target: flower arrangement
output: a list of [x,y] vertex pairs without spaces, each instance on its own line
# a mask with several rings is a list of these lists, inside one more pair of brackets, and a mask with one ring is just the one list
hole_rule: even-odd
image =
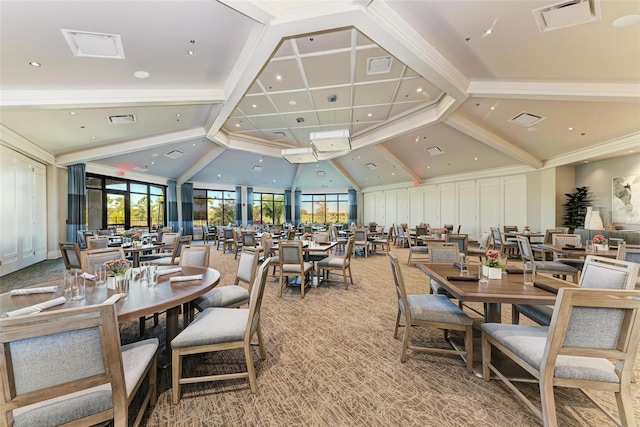
[[528,225],[526,225],[523,227],[525,232],[530,232],[530,226]]
[[106,261],[105,264],[109,276],[124,275],[129,268],[129,261],[125,259],[120,259],[116,260]]
[[498,268],[504,268],[504,266],[501,262],[500,259],[500,255],[501,255],[500,251],[492,249],[489,249],[486,253],[486,260],[485,265],[489,267]]
[[305,232],[302,237],[303,237],[303,240],[310,240],[311,236],[310,233],[306,232]]
[[595,235],[592,240],[594,244],[601,245],[606,245],[607,241],[604,235],[598,234],[599,235]]
[[136,232],[136,233],[132,235],[132,240],[135,241],[140,241],[141,239],[141,234],[138,232]]

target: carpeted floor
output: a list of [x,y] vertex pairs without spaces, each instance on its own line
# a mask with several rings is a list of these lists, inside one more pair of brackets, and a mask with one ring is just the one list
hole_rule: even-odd
[[[384,255],[372,255],[368,258],[358,257],[352,261],[355,284],[345,292],[341,277],[335,276],[330,283],[310,290],[304,299],[300,299],[300,288],[288,288],[282,298],[277,298],[277,281],[270,277],[266,287],[262,313],[262,327],[267,354],[267,360],[260,361],[256,347],[254,355],[258,378],[258,392],[251,395],[247,381],[240,380],[182,386],[182,399],[178,405],[171,405],[170,370],[160,371],[158,403],[147,413],[144,424],[148,426],[222,426],[233,425],[262,426],[402,426],[413,425],[436,426],[540,426],[538,419],[498,381],[486,382],[466,371],[463,361],[457,357],[411,352],[406,363],[399,363],[400,341],[393,338],[393,329],[397,307],[388,258]],[[557,389],[556,398],[559,426],[598,426],[615,425],[578,390]],[[230,372],[244,368],[242,351],[229,351],[210,355],[186,358],[184,369],[196,372]],[[393,248],[402,262],[402,269],[409,293],[429,292],[426,276],[414,267],[406,266],[407,250]],[[232,255],[212,250],[211,266],[222,273],[222,285],[232,283],[237,264]],[[441,330],[416,330],[413,339],[447,347]],[[613,394],[588,392],[617,418],[617,411]],[[120,325],[123,343],[137,340],[137,321]],[[537,385],[524,384],[519,388],[527,395],[539,401]],[[159,327],[148,326],[146,336],[163,336],[164,319],[162,315]],[[632,384],[636,415],[640,418],[640,386]],[[3,292],[17,279],[4,277],[0,286]],[[510,305],[503,307],[503,322],[510,322]],[[468,314],[480,321],[479,315],[467,309]],[[635,375],[640,379],[640,365],[636,364]],[[60,274],[51,269],[47,274]],[[38,277],[28,274],[37,283]]]

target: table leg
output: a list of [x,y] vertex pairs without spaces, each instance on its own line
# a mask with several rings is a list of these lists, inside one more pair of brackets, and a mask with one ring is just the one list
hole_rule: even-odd
[[171,366],[171,341],[178,335],[178,321],[180,310],[180,306],[174,307],[167,310],[166,315],[166,328],[165,343],[160,347],[158,355],[158,367],[165,369]]
[[132,259],[133,267],[135,268],[139,267],[140,253],[139,251],[133,251],[132,254]]
[[484,318],[485,323],[501,323],[501,303],[484,303],[484,311],[485,311],[484,315],[485,319]]

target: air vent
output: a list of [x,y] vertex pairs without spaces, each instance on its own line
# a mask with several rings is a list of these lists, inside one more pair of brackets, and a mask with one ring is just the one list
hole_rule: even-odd
[[392,56],[385,56],[383,57],[373,57],[367,59],[367,75],[370,75],[387,73],[390,71],[392,63]]
[[320,170],[320,171],[315,172],[317,173],[317,176],[321,177],[325,177],[326,174],[325,171]]
[[145,173],[149,171],[148,166],[142,167],[137,166],[132,168],[133,171],[138,172]]
[[365,166],[371,170],[377,169],[377,165],[376,165],[373,163],[367,163]]
[[272,133],[275,136],[286,136],[285,132],[281,131],[277,131]]
[[102,58],[125,59],[124,51],[121,39],[119,35],[111,34],[85,32],[72,30],[62,29],[63,34],[74,55],[78,57],[95,57]]
[[540,116],[530,113],[526,112],[522,112],[507,121],[512,123],[527,127],[531,126],[545,119],[545,117]]
[[174,150],[165,154],[166,157],[169,157],[173,159],[177,159],[184,155],[184,153],[178,150]]
[[127,124],[136,123],[137,121],[136,116],[134,115],[118,115],[116,116],[108,116],[109,123],[112,124]]
[[533,10],[534,18],[541,32],[549,31],[587,23],[599,20],[601,19],[601,13],[600,0],[571,0]]
[[263,166],[261,165],[253,165],[253,167],[251,169],[252,172],[262,172],[263,168]]
[[431,147],[425,148],[425,152],[430,156],[435,156],[439,155],[444,154],[444,151],[438,146],[433,146]]

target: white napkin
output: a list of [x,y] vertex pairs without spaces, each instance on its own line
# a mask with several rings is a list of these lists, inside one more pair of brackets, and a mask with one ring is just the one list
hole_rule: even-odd
[[9,317],[28,314],[37,313],[45,309],[58,305],[67,303],[65,297],[58,297],[58,298],[40,303],[27,307],[15,310],[8,312],[2,315],[2,317]]
[[86,279],[94,281],[96,278],[96,276],[86,272],[84,272],[80,275],[85,279]]
[[178,272],[182,272],[181,267],[174,267],[176,268],[172,268],[160,270],[157,271],[157,275],[159,276],[177,273]]
[[15,289],[10,291],[11,296],[12,295],[27,295],[32,294],[49,293],[53,293],[57,290],[57,286],[51,286],[47,287],[31,288],[19,289]]
[[179,282],[195,280],[202,280],[203,276],[202,274],[196,274],[198,275],[184,276],[180,276],[172,277],[170,278],[170,282]]
[[102,303],[104,305],[114,304],[120,299],[121,295],[119,294],[114,294]]

